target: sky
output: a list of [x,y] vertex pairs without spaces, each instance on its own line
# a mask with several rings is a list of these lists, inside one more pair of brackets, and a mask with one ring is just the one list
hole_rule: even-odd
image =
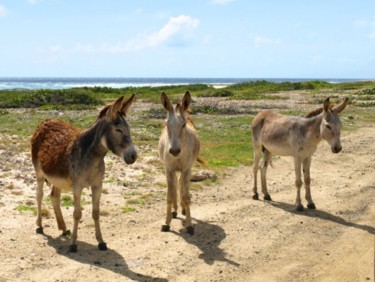
[[88,1],[64,0],[0,0],[0,77],[151,77],[226,78],[336,78],[375,79],[375,0],[179,0],[92,0]]

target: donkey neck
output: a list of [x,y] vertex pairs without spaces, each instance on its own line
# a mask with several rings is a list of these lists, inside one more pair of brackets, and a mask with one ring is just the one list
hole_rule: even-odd
[[321,126],[323,119],[323,113],[321,113],[317,115],[312,117],[306,118],[306,121],[308,129],[308,134],[310,134],[310,138],[314,139],[318,144],[322,139],[321,132]]
[[109,150],[102,144],[101,140],[103,136],[105,127],[105,123],[103,119],[99,119],[95,124],[86,130],[82,132],[78,139],[76,143],[78,148],[77,148],[79,152],[79,156],[83,159],[84,158],[103,158]]

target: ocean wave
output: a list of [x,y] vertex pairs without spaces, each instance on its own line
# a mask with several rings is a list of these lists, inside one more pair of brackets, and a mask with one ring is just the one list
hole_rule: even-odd
[[[242,82],[261,80],[265,80],[275,82],[299,82],[313,80],[317,79],[311,79],[281,78],[276,79],[258,78],[57,78],[48,78],[38,77],[34,78],[10,77],[8,78],[0,78],[0,90],[23,89],[29,90],[48,89],[65,89],[81,87],[105,87],[116,88],[139,87],[155,87],[175,85],[202,84],[212,85],[212,86],[217,87],[229,85]],[[330,83],[336,83],[354,81],[361,81],[358,79],[318,79],[326,81]]]

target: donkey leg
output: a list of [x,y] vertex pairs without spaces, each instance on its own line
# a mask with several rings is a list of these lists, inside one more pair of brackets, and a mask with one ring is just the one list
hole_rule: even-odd
[[94,221],[95,227],[95,236],[98,242],[98,246],[99,250],[107,250],[107,246],[105,242],[103,240],[101,231],[99,217],[100,219],[100,201],[102,189],[102,184],[99,185],[91,187],[92,193],[92,217]]
[[[177,186],[175,189],[175,193],[171,194],[173,195],[173,212],[170,214],[172,214],[172,218],[177,218],[177,212],[178,208],[177,199]],[[182,213],[184,214],[184,209],[182,209]]]
[[303,211],[304,208],[301,202],[301,198],[300,193],[302,184],[301,171],[301,160],[298,158],[294,158],[295,175],[296,177],[295,183],[297,190],[296,203],[297,205],[296,210],[299,211]]
[[190,208],[191,201],[190,190],[191,169],[189,169],[181,173],[179,181],[180,189],[181,205],[185,211],[186,221],[185,220],[186,225],[187,233],[191,235],[194,235],[194,227],[192,226]]
[[310,175],[311,157],[307,157],[303,162],[304,183],[305,187],[305,199],[306,199],[308,203],[307,207],[310,209],[314,209],[316,208],[315,205],[312,200],[311,193],[310,185],[311,181]]
[[44,194],[43,189],[44,181],[45,181],[44,177],[40,176],[37,176],[37,189],[36,193],[37,207],[37,217],[36,224],[37,226],[36,233],[41,234],[43,234],[42,219],[42,213],[41,213],[43,194]]
[[172,219],[172,207],[174,199],[178,196],[177,195],[176,184],[177,180],[175,172],[167,169],[166,172],[167,184],[168,188],[167,195],[167,208],[165,225],[162,225],[161,231],[164,232],[168,232],[170,229],[170,223]]
[[262,164],[260,171],[261,171],[261,176],[262,192],[264,195],[264,200],[271,201],[273,201],[272,200],[267,190],[266,176],[267,172],[268,165],[270,164],[272,158],[272,154],[269,151],[265,150],[264,151],[264,156]]
[[252,198],[255,200],[258,200],[259,198],[257,191],[257,177],[259,168],[259,164],[261,152],[261,146],[257,146],[256,149],[254,146],[254,153],[253,170],[254,183],[253,190],[253,194]]
[[64,221],[60,206],[61,190],[58,188],[54,186],[52,186],[51,194],[50,195],[52,202],[55,214],[58,227],[58,229],[63,231],[62,235],[64,236],[68,235],[70,231],[67,231],[65,222]]
[[77,252],[77,247],[76,243],[77,241],[78,225],[80,220],[82,216],[81,203],[81,196],[82,188],[80,187],[73,187],[74,205],[74,209],[73,216],[74,220],[73,231],[71,239],[71,244],[69,247],[69,251],[72,252]]

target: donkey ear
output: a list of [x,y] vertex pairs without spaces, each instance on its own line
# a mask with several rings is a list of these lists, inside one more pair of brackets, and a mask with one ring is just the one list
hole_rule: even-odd
[[121,111],[125,116],[127,112],[130,106],[131,106],[135,99],[135,94],[133,94],[130,98],[122,103]]
[[325,113],[329,112],[330,106],[330,97],[326,98],[323,105],[323,109]]
[[191,96],[189,91],[186,91],[186,92],[181,103],[182,109],[182,111],[187,111],[191,103]]
[[[112,120],[115,120],[117,117],[117,113],[120,111],[121,107],[124,97],[125,96],[122,96],[116,100],[116,102],[109,107],[109,111],[107,111],[107,113]],[[108,118],[108,115],[107,116]]]
[[161,97],[161,102],[165,110],[169,112],[173,111],[173,107],[168,97],[167,96],[164,92],[162,92]]
[[342,112],[346,107],[348,103],[349,100],[348,97],[345,97],[344,102],[335,108],[334,107],[334,111],[338,114]]

